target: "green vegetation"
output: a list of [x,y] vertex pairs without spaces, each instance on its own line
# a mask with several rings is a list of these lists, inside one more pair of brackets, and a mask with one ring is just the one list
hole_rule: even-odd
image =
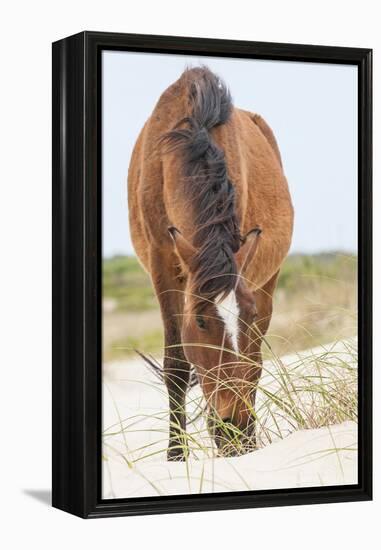
[[121,355],[127,355],[135,352],[133,350],[144,350],[145,353],[157,353],[158,350],[163,348],[164,343],[163,336],[163,332],[161,328],[150,331],[148,331],[142,334],[132,335],[128,335],[120,340],[113,341],[112,348],[109,352],[109,358],[118,357]]
[[[338,253],[324,253],[313,255],[304,255],[300,254],[290,255],[285,261],[282,267],[278,283],[278,289],[284,289],[287,293],[294,294],[300,292],[301,287],[308,288],[330,281],[334,283],[341,281],[342,283],[355,281],[357,274],[357,256]],[[103,298],[114,300],[116,310],[123,310],[128,312],[143,311],[158,308],[158,303],[154,293],[149,275],[145,272],[136,258],[132,256],[116,256],[103,260]]]
[[288,256],[282,266],[278,282],[278,287],[286,290],[292,293],[299,292],[300,286],[309,287],[315,283],[321,285],[323,280],[331,280],[335,282],[353,282],[357,276],[357,256],[345,254],[338,252],[336,253],[324,253],[311,255],[299,254],[295,254]]
[[159,306],[153,290],[149,276],[143,269],[136,258],[132,256],[115,256],[103,261],[103,298],[115,301],[117,310],[134,311],[141,311],[156,308]]
[[[357,311],[357,256],[337,252],[308,255],[295,254],[288,257],[282,266],[274,301],[274,312],[268,335],[268,340],[273,351],[279,355],[356,335]],[[116,256],[103,261],[103,296],[104,308],[103,327],[104,359],[108,360],[132,354],[133,350],[137,348],[144,352],[162,354],[162,324],[158,304],[150,279],[134,256]]]

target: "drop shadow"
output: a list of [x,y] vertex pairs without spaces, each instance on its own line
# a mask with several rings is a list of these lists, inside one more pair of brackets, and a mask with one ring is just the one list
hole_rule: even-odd
[[23,489],[23,493],[26,495],[31,497],[38,501],[47,506],[51,506],[51,500],[52,496],[51,491],[50,489]]

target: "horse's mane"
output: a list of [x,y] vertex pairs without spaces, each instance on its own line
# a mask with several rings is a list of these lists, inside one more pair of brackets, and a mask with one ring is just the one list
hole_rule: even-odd
[[235,204],[235,190],[228,176],[224,152],[212,139],[209,130],[228,121],[232,110],[232,100],[226,85],[206,67],[185,70],[181,78],[189,95],[191,114],[180,120],[172,130],[161,138],[170,151],[181,150],[184,155],[183,168],[186,181],[185,191],[192,206],[195,227],[192,242],[197,251],[191,262],[190,269],[194,276],[193,294],[213,301],[218,295],[225,296],[236,285],[237,267],[234,255],[240,247],[240,233]]

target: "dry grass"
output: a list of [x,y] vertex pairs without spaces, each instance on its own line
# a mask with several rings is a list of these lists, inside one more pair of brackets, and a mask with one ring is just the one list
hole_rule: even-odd
[[[275,296],[274,313],[268,334],[263,345],[265,364],[258,388],[255,411],[250,403],[245,404],[256,420],[257,448],[263,448],[301,429],[314,429],[350,421],[357,422],[358,407],[357,380],[357,261],[355,257],[336,254],[313,257],[294,257],[286,264]],[[152,410],[138,409],[136,413],[124,418],[118,413],[118,423],[104,427],[103,446],[104,459],[116,452],[129,468],[134,468],[143,461],[150,461],[165,455],[168,442],[169,411],[165,406]],[[134,347],[162,358],[162,325],[158,309],[150,307],[130,313],[122,304],[104,313],[104,356],[106,360],[132,358]],[[182,446],[189,450],[188,458],[196,460],[217,457],[217,449],[207,428],[208,414],[200,388],[196,386],[188,392],[186,408],[187,428],[182,435]],[[163,382],[142,376],[141,382],[153,398],[153,402],[167,402],[167,393]],[[232,443],[239,452],[243,435],[237,431]],[[339,452],[332,441],[332,448],[323,450],[327,453]],[[143,435],[145,431],[150,434],[149,443]],[[153,392],[158,392],[159,399],[155,400]],[[317,457],[305,457],[312,462]],[[357,451],[355,446],[345,450]],[[130,440],[135,442],[132,448],[129,444]],[[241,357],[245,362],[251,359]]]
[[[357,394],[357,344],[355,339],[293,355],[282,359],[275,355],[265,363],[262,376],[257,391],[257,397],[255,411],[249,402],[245,404],[256,420],[257,448],[262,448],[301,429],[314,429],[350,421],[357,422],[358,407]],[[136,415],[120,419],[117,425],[108,426],[104,432],[105,454],[114,437],[129,437],[133,433],[149,429],[155,436],[152,443],[134,448],[129,447],[127,459],[132,467],[136,463],[165,453],[168,441],[168,409],[158,409],[157,411],[148,413],[143,410]],[[197,385],[189,393],[185,410],[187,421],[187,430],[183,432],[181,446],[189,452],[189,457],[195,459],[217,457],[217,450],[207,428],[209,414],[200,389]],[[158,398],[166,395],[166,388],[161,381],[156,382],[142,382],[148,391],[158,392]],[[245,437],[236,427],[235,439],[229,444],[239,452],[244,451]],[[219,425],[217,420],[217,427],[224,429],[225,425]],[[243,356],[242,360],[251,361]],[[154,394],[150,396],[155,401]]]

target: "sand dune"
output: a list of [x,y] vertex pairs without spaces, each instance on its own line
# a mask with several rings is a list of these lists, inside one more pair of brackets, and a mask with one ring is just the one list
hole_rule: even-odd
[[[140,359],[125,361],[104,365],[103,420],[104,431],[103,498],[115,498],[212,492],[353,484],[357,483],[357,424],[353,421],[312,429],[298,429],[293,419],[275,406],[262,415],[259,429],[261,448],[249,454],[232,458],[216,457],[202,417],[189,425],[188,430],[209,452],[200,451],[196,443],[188,463],[168,463],[165,457],[168,433],[167,394],[165,388]],[[302,383],[314,377],[317,362],[323,365],[324,373],[340,377],[341,364],[354,363],[353,342],[346,341],[317,348],[281,358],[282,365],[298,375],[300,407],[305,415],[313,415],[319,406],[319,396],[314,395],[310,387],[303,388]],[[281,383],[276,375],[277,366],[271,360],[264,365],[261,387],[268,392],[279,392]],[[201,401],[200,389],[196,387],[189,393],[187,409],[190,417],[195,416]],[[257,399],[257,410],[265,409],[266,392],[260,390]]]

